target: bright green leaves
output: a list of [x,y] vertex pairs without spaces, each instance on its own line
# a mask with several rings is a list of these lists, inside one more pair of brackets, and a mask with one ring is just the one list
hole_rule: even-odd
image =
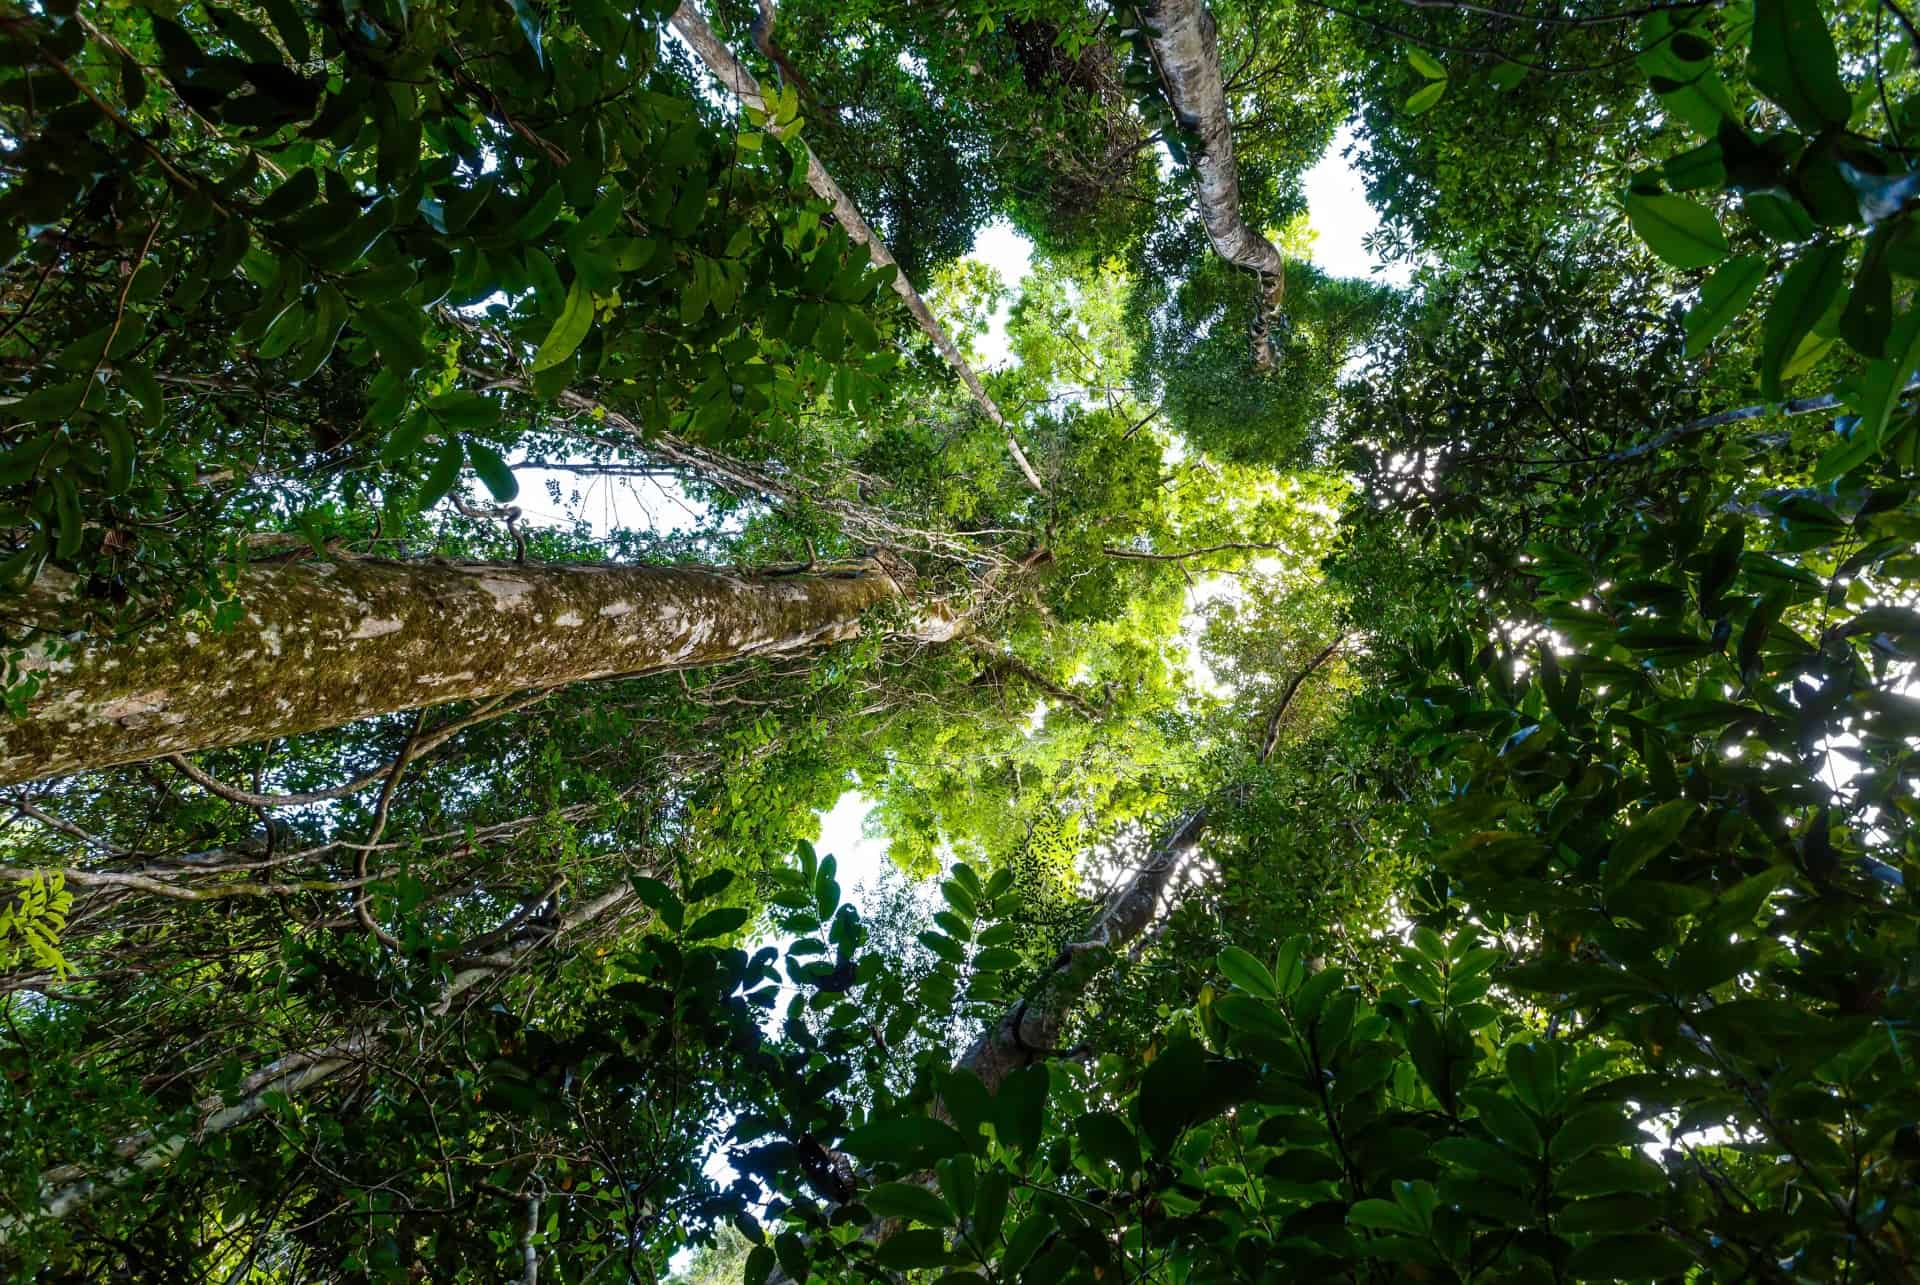
[[1278,997],[1279,991],[1272,976],[1263,964],[1248,952],[1236,946],[1230,946],[1221,953],[1218,960],[1219,969],[1236,985],[1260,999],[1271,1000]]
[[1848,124],[1852,102],[1839,77],[1836,49],[1817,0],[1756,0],[1747,72],[1753,86],[1783,109],[1799,128],[1810,135]]
[[1626,211],[1633,228],[1656,254],[1677,268],[1688,269],[1709,267],[1729,253],[1729,244],[1713,212],[1702,204],[1682,197],[1629,192],[1625,198]]
[[1695,15],[1685,11],[1654,11],[1641,20],[1641,52],[1637,59],[1664,111],[1710,139],[1727,122],[1737,119],[1736,109],[1715,65],[1716,49],[1709,31],[1690,25]]
[[1739,315],[1767,276],[1767,261],[1758,255],[1741,255],[1723,262],[1702,286],[1699,300],[1685,317],[1686,353],[1690,358],[1701,355],[1716,336]]
[[560,314],[535,354],[532,367],[536,372],[557,366],[572,356],[591,328],[594,312],[592,294],[577,276],[569,288]]
[[1409,115],[1417,116],[1424,113],[1436,105],[1444,94],[1448,85],[1447,69],[1423,49],[1410,46],[1407,50],[1408,63],[1428,82],[1416,90],[1404,101],[1403,108]]

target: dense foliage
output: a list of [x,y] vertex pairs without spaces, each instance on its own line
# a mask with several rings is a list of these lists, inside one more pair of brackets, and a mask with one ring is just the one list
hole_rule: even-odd
[[[0,14],[0,614],[10,726],[76,702],[73,659],[230,630],[273,568],[698,566],[757,585],[883,568],[897,592],[861,616],[729,659],[553,687],[496,673],[485,693],[435,702],[402,667],[364,680],[410,693],[379,717],[6,784],[0,866],[0,1262],[19,1280],[1912,1281],[1920,1277],[1920,903],[1920,646],[1919,172],[1920,26],[1891,0],[1717,0],[1601,10],[1535,2],[1218,4],[1208,34],[1246,224],[1288,260],[1268,372],[1247,351],[1267,284],[1231,262],[1198,163],[1220,141],[1162,40],[1190,4],[656,3],[142,2]],[[1344,126],[1397,287],[1315,266],[1304,178]],[[888,869],[860,881],[814,841],[845,793],[857,790]],[[964,256],[995,220],[1034,243],[1022,282]],[[756,111],[686,33],[707,20],[768,96]],[[830,173],[899,261],[901,281],[832,210],[810,165]],[[972,396],[957,375],[993,330],[1009,352]],[[169,708],[160,691],[97,713],[135,727]],[[294,626],[274,646],[325,660],[335,642]],[[896,299],[898,284],[946,323],[953,351]]]

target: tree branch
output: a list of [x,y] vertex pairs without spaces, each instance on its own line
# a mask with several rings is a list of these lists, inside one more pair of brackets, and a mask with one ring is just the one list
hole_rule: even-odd
[[[807,146],[807,182],[814,192],[831,205],[834,216],[852,240],[864,246],[875,265],[895,268],[893,289],[995,426],[1006,429],[1004,416],[968,363],[902,271],[888,249],[811,150]],[[670,19],[674,28],[714,74],[746,107],[765,112],[767,102],[757,81],[716,36],[693,0],[683,0]],[[1009,431],[1006,440],[1009,452],[1029,486],[1038,493],[1046,490],[1018,442]]]

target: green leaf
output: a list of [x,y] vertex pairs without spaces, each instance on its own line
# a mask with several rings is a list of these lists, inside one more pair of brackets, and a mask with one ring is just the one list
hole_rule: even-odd
[[1858,353],[1868,358],[1877,359],[1888,357],[1888,339],[1893,326],[1892,280],[1884,252],[1887,238],[1883,232],[1870,237],[1857,269],[1848,300],[1841,314],[1839,329],[1841,338]]
[[1365,1229],[1383,1231],[1417,1237],[1424,1235],[1424,1231],[1415,1212],[1387,1200],[1368,1199],[1357,1202],[1348,1210],[1347,1219],[1349,1225]]
[[1685,352],[1689,359],[1701,355],[1713,339],[1740,314],[1767,275],[1767,261],[1759,255],[1741,255],[1723,262],[1702,285],[1699,301],[1687,313],[1684,322],[1686,341]]
[[117,495],[125,492],[131,484],[136,453],[134,437],[122,424],[112,421],[102,421],[100,427],[108,447],[108,466],[105,489],[108,495]]
[[952,1227],[956,1222],[953,1211],[946,1201],[929,1189],[913,1183],[891,1182],[879,1184],[862,1194],[861,1201],[881,1217],[915,1221],[937,1227]]
[[1527,1157],[1539,1156],[1542,1148],[1542,1139],[1532,1117],[1517,1103],[1489,1086],[1468,1090],[1463,1096],[1479,1113],[1482,1122],[1500,1142]]
[[1624,1155],[1594,1153],[1574,1162],[1559,1174],[1555,1183],[1556,1190],[1565,1196],[1596,1196],[1618,1194],[1660,1195],[1667,1190],[1667,1178],[1660,1166],[1641,1153],[1636,1152]]
[[1236,946],[1228,946],[1217,956],[1217,964],[1221,972],[1235,985],[1262,999],[1271,1000],[1278,998],[1278,987],[1272,975],[1262,963],[1248,951]]
[[1847,125],[1853,106],[1839,75],[1835,46],[1816,0],[1756,0],[1747,70],[1750,84],[1782,108],[1805,133],[1816,134],[1827,128]]
[[1549,1147],[1549,1156],[1556,1165],[1568,1164],[1597,1149],[1630,1146],[1640,1141],[1639,1131],[1613,1104],[1601,1104],[1585,1108],[1572,1114],[1553,1135]]
[[875,1255],[876,1261],[882,1266],[898,1271],[931,1268],[945,1265],[952,1261],[943,1232],[926,1229],[914,1229],[897,1233],[884,1242]]
[[1075,1137],[1083,1154],[1098,1163],[1115,1165],[1123,1174],[1131,1173],[1140,1163],[1139,1144],[1133,1132],[1119,1116],[1111,1112],[1100,1111],[1084,1114],[1075,1124]]
[[871,1121],[851,1132],[845,1142],[845,1148],[866,1161],[906,1164],[940,1159],[965,1153],[969,1150],[966,1140],[956,1130],[942,1122],[923,1116],[893,1116]]
[[1448,83],[1445,79],[1431,82],[1417,90],[1406,99],[1403,108],[1409,115],[1417,116],[1425,113],[1437,104],[1446,91]]
[[657,913],[672,931],[678,931],[684,922],[684,905],[673,889],[660,880],[647,876],[636,875],[630,877],[629,882],[642,902]]
[[1674,267],[1688,269],[1708,267],[1716,263],[1729,252],[1729,244],[1713,211],[1697,202],[1673,195],[1652,195],[1629,191],[1624,202],[1629,220],[1635,231],[1654,253]]
[[750,919],[750,912],[744,908],[734,907],[724,907],[708,912],[695,921],[686,931],[686,936],[691,940],[704,940],[730,934],[744,925]]
[[1642,1280],[1684,1276],[1697,1262],[1678,1241],[1653,1233],[1643,1232],[1605,1237],[1575,1251],[1568,1263],[1568,1274],[1576,1280]]
[[1007,1077],[1001,1084],[996,1095],[998,1137],[1002,1144],[1012,1149],[1029,1152],[1039,1145],[1045,1120],[1050,1081],[1045,1064],[1026,1067]]
[[497,451],[485,443],[470,439],[466,442],[466,452],[476,471],[496,501],[503,504],[511,502],[518,495],[518,484],[512,471]]
[[427,409],[447,427],[455,429],[476,429],[492,427],[501,419],[501,407],[497,401],[483,393],[466,390],[453,390],[434,397],[426,403]]
[[765,1285],[778,1261],[773,1250],[765,1245],[757,1245],[749,1252],[744,1268],[743,1285]]
[[1698,810],[1697,805],[1686,799],[1673,799],[1656,806],[1633,823],[1628,832],[1613,844],[1605,864],[1604,883],[1609,891],[1620,888],[1649,860],[1672,844]]
[[1430,80],[1445,80],[1448,75],[1446,68],[1424,50],[1417,47],[1409,47],[1405,53],[1411,66],[1421,75]]
[[314,304],[316,318],[308,339],[291,357],[285,375],[287,382],[297,384],[317,373],[331,355],[349,316],[349,304],[344,296],[332,283],[322,283],[316,290]]
[[439,503],[457,484],[464,461],[464,452],[458,436],[448,435],[442,442],[438,452],[423,481],[418,507],[423,512]]
[[592,295],[580,277],[576,276],[568,291],[561,314],[535,354],[532,369],[536,372],[555,366],[571,357],[590,330],[594,313]]
[[1760,370],[1762,393],[1768,400],[1779,400],[1784,370],[1835,300],[1843,281],[1846,252],[1844,245],[1827,244],[1806,253],[1787,271],[1776,291],[1764,325]]

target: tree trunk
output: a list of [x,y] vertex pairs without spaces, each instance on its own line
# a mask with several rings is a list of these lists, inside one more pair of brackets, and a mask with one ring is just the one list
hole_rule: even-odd
[[1284,298],[1284,262],[1280,251],[1243,215],[1229,118],[1220,74],[1216,23],[1203,0],[1158,0],[1141,6],[1151,48],[1172,107],[1182,127],[1198,139],[1190,154],[1198,191],[1199,211],[1213,248],[1226,261],[1254,272],[1260,282],[1260,295],[1252,331],[1254,368],[1265,373],[1275,366],[1270,331]]
[[[318,730],[373,715],[603,677],[693,668],[761,653],[784,652],[853,637],[863,609],[902,596],[899,584],[873,559],[805,574],[755,575],[688,567],[401,563],[367,560],[250,567],[238,577],[236,621],[222,631],[205,622],[176,622],[126,640],[39,644],[22,663],[40,682],[20,719],[0,723],[0,784]],[[44,611],[72,587],[46,575],[34,591]]]
[[[973,370],[897,264],[889,250],[809,147],[807,151],[807,182],[815,193],[830,204],[835,219],[853,241],[865,247],[875,265],[896,267],[893,289],[995,426],[1005,428],[1004,416]],[[743,67],[709,27],[694,0],[683,0],[670,18],[674,28],[721,82],[749,108],[763,112],[767,105],[757,80]],[[1044,493],[1044,486],[1017,441],[1009,431],[1006,441],[1009,452],[1031,489]],[[762,9],[761,25],[770,21],[770,10]]]

